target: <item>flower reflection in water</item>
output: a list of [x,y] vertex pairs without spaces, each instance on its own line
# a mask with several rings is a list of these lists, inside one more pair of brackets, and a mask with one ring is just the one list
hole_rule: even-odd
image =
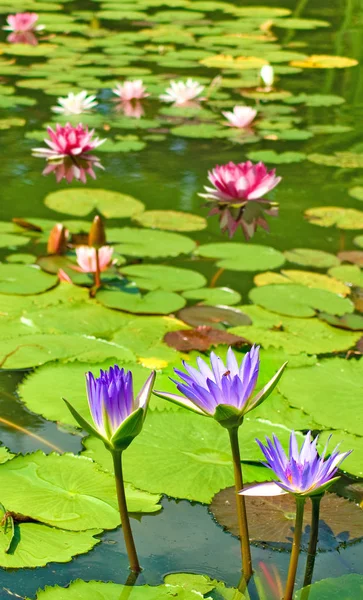
[[66,157],[62,159],[49,161],[46,167],[43,171],[43,175],[47,175],[51,173],[54,173],[57,183],[64,179],[69,183],[73,181],[73,179],[86,183],[87,179],[87,175],[96,180],[96,174],[94,170],[96,168],[104,169],[98,157],[92,156],[88,156],[87,158],[73,157]]
[[35,46],[38,44],[38,40],[35,34],[31,31],[26,31],[28,32],[13,32],[6,38],[7,42],[17,44],[23,44]]
[[141,100],[134,100],[132,101],[123,101],[119,102],[115,105],[115,109],[117,112],[121,112],[127,117],[139,119],[144,116],[145,112]]

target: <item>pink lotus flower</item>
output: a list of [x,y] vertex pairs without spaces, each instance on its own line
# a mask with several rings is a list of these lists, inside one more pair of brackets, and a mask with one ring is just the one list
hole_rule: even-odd
[[11,15],[7,16],[7,23],[9,24],[3,27],[4,30],[12,31],[18,33],[22,33],[32,31],[40,30],[45,27],[41,25],[35,25],[39,17],[37,13],[23,12],[25,13],[18,13]]
[[170,81],[170,87],[166,89],[165,93],[159,96],[162,101],[166,102],[173,103],[178,106],[183,105],[188,105],[192,101],[197,99],[200,100],[202,99],[197,97],[203,92],[204,86],[200,85],[199,82],[192,80],[194,79],[189,78],[186,82],[180,81]]
[[234,127],[242,129],[247,128],[255,118],[257,114],[256,110],[248,106],[235,106],[231,112],[227,111],[222,113],[225,118],[229,121],[228,126]]
[[43,175],[47,175],[54,172],[58,184],[63,178],[70,184],[74,179],[83,183],[86,183],[87,179],[87,175],[96,180],[96,175],[94,168],[104,169],[98,157],[86,154],[87,158],[75,157],[67,157],[49,161],[46,167],[43,171]]
[[115,88],[112,90],[114,94],[118,96],[122,101],[130,101],[136,99],[141,99],[149,96],[144,85],[143,84],[142,80],[135,80],[131,81],[126,81],[122,84],[117,83]]
[[268,225],[264,217],[264,213],[273,216],[277,216],[278,210],[277,205],[262,197],[274,188],[281,181],[281,177],[276,177],[275,170],[268,171],[263,163],[253,164],[250,160],[244,163],[235,164],[231,162],[225,165],[215,167],[208,175],[209,181],[213,184],[214,188],[205,186],[206,194],[198,194],[213,204],[209,216],[219,214],[222,232],[228,230],[230,237],[232,237],[240,225],[247,240],[251,238],[259,225],[268,231]]
[[50,140],[44,139],[49,148],[36,148],[32,151],[34,156],[45,158],[49,160],[54,159],[60,159],[68,156],[71,157],[88,158],[87,153],[93,150],[106,141],[105,139],[93,138],[94,129],[89,131],[88,127],[84,127],[81,123],[74,128],[69,122],[64,126],[57,124],[55,131],[50,127],[47,128]]
[[138,100],[133,101],[123,101],[116,104],[115,108],[117,112],[121,112],[127,117],[140,119],[145,113],[144,109],[141,102]]
[[20,33],[15,32],[9,33],[11,34],[7,36],[6,41],[10,43],[20,44],[24,44],[34,46],[38,45],[38,40],[34,33],[31,31],[27,32],[18,32]]
[[[76,248],[77,262],[79,266],[81,271],[85,273],[96,273],[96,249],[92,247],[86,246],[81,246]],[[113,252],[113,248],[109,246],[103,246],[98,250],[99,260],[99,264],[100,272],[107,270],[110,265],[112,258]]]

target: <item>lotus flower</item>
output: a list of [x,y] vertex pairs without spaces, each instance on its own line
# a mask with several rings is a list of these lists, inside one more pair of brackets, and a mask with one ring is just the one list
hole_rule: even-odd
[[257,164],[248,161],[244,163],[236,164],[232,162],[222,166],[217,165],[207,176],[214,187],[205,186],[206,193],[198,194],[213,204],[209,216],[217,214],[220,216],[220,223],[222,231],[228,230],[231,238],[234,234],[240,225],[247,240],[252,237],[258,225],[268,230],[268,225],[263,215],[265,213],[272,216],[277,216],[277,205],[262,197],[276,187],[281,180],[281,177],[276,177],[275,170],[268,171],[265,165],[261,162]]
[[101,370],[98,379],[89,371],[86,376],[86,384],[89,407],[94,426],[90,424],[65,400],[72,414],[82,428],[101,439],[109,449],[124,450],[140,432],[144,421],[155,377],[155,372],[151,373],[138,395],[134,399],[132,372],[123,370],[116,365],[105,371]]
[[126,81],[122,84],[117,83],[115,88],[112,90],[114,94],[118,96],[122,101],[129,101],[137,99],[139,100],[149,96],[144,85],[143,84],[142,80],[135,80],[131,81]]
[[176,105],[186,105],[191,101],[197,99],[203,91],[205,87],[190,78],[186,82],[180,81],[170,81],[170,87],[166,89],[165,94],[160,95],[160,99],[166,102],[173,103]]
[[7,36],[6,41],[10,43],[20,44],[24,44],[28,45],[35,46],[38,44],[38,40],[36,36],[32,31],[27,31],[29,32],[13,32],[9,35]]
[[248,106],[235,106],[232,112],[222,112],[223,116],[229,121],[228,126],[244,129],[248,127],[255,118],[257,114],[256,110]]
[[[96,249],[92,247],[86,246],[80,246],[76,248],[77,262],[79,266],[81,271],[85,273],[96,273]],[[98,250],[99,262],[99,267],[100,273],[108,269],[110,265],[112,258],[113,252],[113,248],[109,246],[103,246]]]
[[46,128],[51,140],[44,139],[49,148],[36,148],[32,151],[34,156],[45,158],[49,160],[56,159],[60,159],[66,157],[88,158],[88,153],[96,148],[106,141],[105,139],[93,138],[94,133],[94,129],[89,131],[88,127],[84,127],[81,123],[74,128],[69,122],[64,126],[57,124],[55,130],[50,127]]
[[201,415],[212,417],[226,427],[235,427],[242,422],[244,415],[263,402],[273,390],[277,384],[287,363],[284,364],[264,388],[254,396],[253,395],[259,372],[259,347],[254,346],[246,354],[240,366],[232,349],[230,347],[227,354],[227,364],[225,365],[221,358],[212,352],[210,356],[211,368],[201,357],[197,358],[198,370],[183,361],[186,373],[178,369],[174,369],[175,373],[179,376],[182,381],[171,380],[176,384],[178,390],[183,396],[174,394],[155,391],[155,394],[191,410]]
[[96,98],[94,95],[88,96],[86,91],[84,90],[77,94],[70,93],[65,97],[59,97],[57,100],[59,106],[53,106],[51,109],[53,112],[66,115],[76,115],[84,113],[89,111],[99,103],[94,99]]
[[124,101],[120,102],[115,105],[115,109],[117,112],[121,112],[127,117],[140,119],[145,113],[144,109],[141,102],[137,100],[133,101]]
[[8,25],[4,26],[3,29],[17,33],[21,33],[35,31],[39,31],[45,28],[43,25],[35,25],[39,17],[37,13],[23,12],[25,13],[17,13],[12,15],[8,15],[7,20]]
[[266,436],[266,446],[256,439],[267,461],[263,464],[272,470],[279,481],[260,484],[246,488],[239,493],[243,495],[272,496],[290,493],[303,497],[319,495],[323,494],[339,477],[335,477],[338,469],[342,462],[352,452],[339,453],[337,446],[329,457],[325,458],[330,437],[320,457],[316,449],[318,437],[312,440],[310,431],[306,436],[300,452],[299,450],[296,435],[292,432],[290,438],[289,456],[286,455],[278,438],[273,435],[273,442]]
[[86,155],[88,158],[80,157],[67,157],[56,160],[51,160],[43,171],[43,175],[54,173],[58,184],[64,178],[69,184],[74,179],[86,184],[88,175],[94,179],[96,179],[96,175],[94,169],[96,168],[105,169],[97,157],[90,155]]

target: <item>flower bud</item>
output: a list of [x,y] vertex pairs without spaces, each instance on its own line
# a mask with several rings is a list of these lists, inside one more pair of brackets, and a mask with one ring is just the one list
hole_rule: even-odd
[[47,254],[63,254],[66,250],[67,241],[69,234],[68,230],[62,224],[58,223],[52,229],[49,236],[47,246]]
[[90,229],[88,240],[88,245],[95,248],[99,248],[106,245],[106,238],[105,229],[101,217],[97,215],[94,219]]
[[269,88],[273,85],[274,81],[274,70],[272,66],[270,65],[263,65],[260,71],[260,77],[264,85]]

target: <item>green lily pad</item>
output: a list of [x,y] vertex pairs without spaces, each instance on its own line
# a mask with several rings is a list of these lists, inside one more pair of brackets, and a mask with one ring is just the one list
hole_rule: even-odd
[[286,285],[277,284],[263,286],[252,289],[249,294],[250,300],[268,310],[289,316],[298,317],[311,317],[315,316],[316,311],[324,311],[334,315],[340,316],[345,314],[354,312],[354,305],[349,299],[341,297],[326,290],[315,288],[309,288],[302,285],[292,284]]
[[84,531],[69,531],[51,527],[36,523],[17,523],[15,526],[14,538],[11,546],[11,552],[6,552],[6,536],[0,535],[0,547],[4,551],[0,553],[0,566],[7,569],[29,568],[42,567],[52,562],[65,563],[70,562],[74,556],[88,552],[100,541],[93,536],[102,533],[100,529]]
[[253,151],[248,153],[247,156],[250,160],[255,161],[261,161],[266,163],[279,164],[286,164],[302,162],[306,158],[306,154],[299,152],[289,151],[278,153],[274,150],[262,150],[260,151]]
[[339,96],[333,95],[315,94],[311,94],[301,93],[300,95],[288,97],[285,101],[288,104],[304,104],[310,107],[319,107],[324,106],[326,107],[339,105],[345,102],[345,99]]
[[15,254],[10,254],[6,256],[6,261],[9,263],[30,264],[34,264],[36,260],[36,256],[31,254],[25,253],[13,253]]
[[353,241],[355,245],[361,248],[363,248],[363,235],[359,235],[361,236],[356,236]]
[[[184,410],[172,413],[162,412],[153,412],[149,414],[142,431],[124,455],[124,469],[125,479],[145,490],[156,493],[162,492],[170,496],[209,503],[216,492],[233,484],[233,468],[227,431],[212,419],[199,416]],[[263,437],[277,431],[278,426],[247,419],[240,431],[242,460],[260,460],[260,451],[255,442],[256,437]],[[90,437],[85,440],[85,454],[92,458],[104,468],[109,470],[113,467],[109,454],[102,444],[97,439]],[[245,481],[261,481],[261,477],[272,477],[265,467],[245,464]],[[289,430],[282,428],[277,432],[285,447],[289,436]],[[146,453],[150,461],[140,459]],[[153,468],[149,468],[149,461]]]
[[289,354],[294,355],[303,352],[313,355],[343,351],[353,347],[360,338],[360,332],[349,332],[332,327],[318,319],[304,319],[284,316],[270,312],[258,306],[249,305],[240,307],[252,320],[252,325],[246,326],[239,326],[231,328],[228,332],[244,337],[265,348],[272,348],[283,349]]
[[320,313],[319,318],[325,321],[331,325],[337,327],[353,331],[363,331],[363,316],[356,314],[349,314],[338,317],[324,313]]
[[274,27],[286,29],[303,30],[307,30],[319,28],[324,27],[330,27],[330,23],[326,21],[310,19],[294,18],[288,18],[284,19],[277,19],[274,23]]
[[144,207],[143,203],[131,196],[108,190],[88,188],[85,189],[77,188],[59,190],[48,195],[44,201],[47,207],[57,212],[79,216],[84,216],[96,210],[108,218],[124,218],[132,216],[143,211]]
[[329,268],[337,266],[340,264],[340,260],[334,255],[324,251],[311,249],[307,248],[297,248],[292,250],[288,250],[284,252],[285,258],[290,262],[304,266],[310,266],[318,268]]
[[277,268],[283,265],[285,261],[283,254],[271,247],[256,245],[252,245],[234,242],[223,242],[219,243],[207,244],[199,246],[196,252],[197,255],[208,258],[218,258],[217,267],[238,271],[260,271]]
[[359,287],[363,287],[363,275],[362,271],[358,266],[354,265],[342,265],[329,269],[328,273],[333,277],[347,284]]
[[315,134],[313,135],[320,134],[339,134],[348,132],[352,130],[352,127],[347,126],[343,125],[336,125],[332,124],[334,125],[312,125],[307,128]]
[[215,306],[217,305],[232,306],[239,303],[241,301],[241,297],[239,293],[227,287],[217,287],[215,288],[204,288],[188,290],[183,293],[183,297],[189,300],[196,300],[201,301],[202,304]]
[[[2,500],[7,509],[13,512],[30,517],[37,521],[63,529],[73,530],[112,529],[119,525],[120,520],[113,476],[100,470],[92,461],[87,461],[84,457],[67,454],[60,455],[54,454],[46,455],[39,451],[35,453],[17,457],[0,465],[0,472],[6,488],[3,491]],[[127,491],[129,512],[154,512],[160,509],[158,502],[159,498],[128,486]],[[19,489],[27,489],[26,495],[19,493]]]
[[360,478],[363,477],[363,468],[361,458],[361,453],[363,450],[363,437],[354,435],[342,430],[328,430],[322,432],[319,437],[319,444],[322,449],[332,434],[332,440],[339,444],[340,452],[353,451],[344,461],[342,465],[342,470]]
[[293,600],[303,600],[309,596],[309,600],[352,600],[352,598],[359,598],[359,596],[363,594],[363,575],[351,574],[324,579],[315,583],[296,592]]
[[310,154],[307,156],[308,160],[316,164],[327,166],[346,168],[363,168],[363,154],[360,154],[352,152],[337,152],[333,155],[327,155],[316,153]]
[[330,227],[335,226],[339,229],[350,230],[363,229],[363,211],[348,208],[336,207],[325,207],[312,208],[305,211],[305,216],[310,223],[324,227]]
[[354,198],[358,200],[363,201],[363,187],[359,186],[356,186],[348,190],[349,195]]
[[108,241],[117,243],[114,247],[116,251],[123,255],[130,256],[155,258],[160,257],[175,257],[181,254],[188,254],[192,252],[197,244],[191,239],[182,235],[170,232],[159,231],[150,229],[126,228],[120,229],[108,229]]
[[[292,406],[297,406],[306,412],[315,416],[320,424],[326,428],[343,429],[353,434],[362,435],[363,431],[363,419],[361,409],[361,393],[363,378],[363,372],[361,360],[348,360],[340,358],[333,358],[320,361],[317,365],[313,366],[292,369],[285,374],[279,386],[280,391],[288,400]],[[340,409],[344,405],[344,411]]]
[[146,147],[146,143],[138,138],[138,136],[132,134],[125,136],[116,136],[116,141],[109,139],[97,149],[99,153],[100,152],[116,152],[114,153],[123,152],[134,152],[142,150]]
[[196,271],[169,266],[148,264],[132,265],[122,268],[122,273],[135,282],[139,288],[149,290],[155,290],[159,289],[172,292],[181,291],[203,287],[206,283],[205,277]]
[[145,227],[174,231],[199,231],[205,229],[207,225],[206,219],[198,215],[182,212],[167,210],[150,210],[142,213],[134,218],[139,224]]
[[183,137],[201,139],[213,139],[216,137],[228,137],[231,133],[225,129],[223,129],[220,125],[212,123],[200,123],[198,124],[187,124],[178,126],[171,129],[170,132],[173,135]]
[[139,314],[144,314],[167,315],[177,311],[185,305],[185,299],[181,296],[173,292],[158,290],[152,291],[142,296],[137,289],[129,288],[129,292],[125,292],[117,290],[100,290],[97,294],[96,298],[98,302],[109,308]]
[[29,238],[26,237],[21,235],[17,235],[9,233],[1,233],[0,242],[0,248],[9,248],[25,245],[29,242]]
[[58,281],[57,277],[47,274],[34,265],[10,264],[0,264],[0,293],[7,294],[17,294],[22,295],[35,294],[39,294],[55,286]]

